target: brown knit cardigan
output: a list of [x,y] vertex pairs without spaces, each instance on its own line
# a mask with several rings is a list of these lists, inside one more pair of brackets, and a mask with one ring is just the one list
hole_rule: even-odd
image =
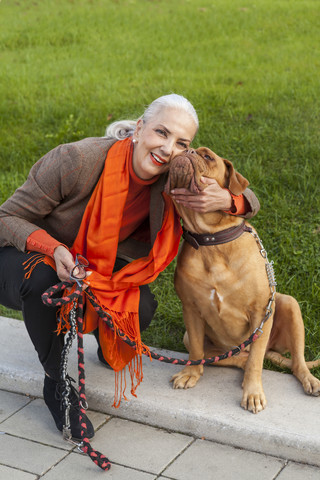
[[[76,142],[58,146],[40,159],[31,169],[26,181],[0,208],[0,247],[12,245],[21,251],[25,251],[26,241],[30,234],[38,229],[43,229],[54,238],[67,246],[71,247],[77,235],[85,208],[102,172],[109,148],[117,141],[113,138],[99,137],[91,137]],[[162,175],[151,187],[150,213],[149,220],[151,244],[146,244],[130,238],[119,244],[118,255],[130,258],[137,258],[147,255],[162,224],[163,210],[164,206],[161,194],[165,183],[166,176]],[[247,189],[244,194],[252,209],[244,218],[250,218],[256,214],[260,207],[258,200],[251,190]]]

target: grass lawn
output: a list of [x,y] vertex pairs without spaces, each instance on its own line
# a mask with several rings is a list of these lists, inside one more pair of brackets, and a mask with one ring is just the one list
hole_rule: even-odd
[[[270,260],[274,260],[279,291],[294,295],[300,303],[306,326],[306,356],[308,360],[319,357],[320,343],[320,278],[319,255],[320,251],[319,130],[319,57],[320,6],[318,0],[210,0],[58,0],[24,1],[3,0],[0,4],[0,32],[1,56],[0,85],[2,96],[0,104],[0,202],[4,201],[24,180],[32,164],[45,153],[58,144],[90,136],[102,136],[108,122],[122,118],[136,118],[142,113],[144,106],[160,95],[172,92],[180,93],[188,97],[198,111],[201,127],[193,146],[205,145],[234,162],[237,169],[248,178],[261,203],[261,210],[252,223],[259,231]],[[173,263],[152,286],[159,301],[157,317],[143,337],[148,344],[177,350],[184,349],[181,342],[184,330],[180,305],[172,286]],[[0,314],[17,316],[1,307]],[[315,373],[320,378],[320,368]]]

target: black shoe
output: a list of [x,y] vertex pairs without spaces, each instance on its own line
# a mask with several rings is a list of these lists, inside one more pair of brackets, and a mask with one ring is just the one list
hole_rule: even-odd
[[[61,404],[61,383],[45,375],[43,394],[44,400],[51,413],[57,427],[59,431],[62,431],[64,422],[64,415]],[[71,383],[71,377],[67,376],[71,390],[69,396],[69,400],[71,404],[69,414],[70,418],[71,436],[76,439],[81,439],[81,433],[82,427],[80,426],[79,415],[80,411],[79,402],[79,394],[76,389]],[[94,436],[94,429],[92,424],[86,415],[83,415],[87,428],[87,432],[86,437],[90,439]]]
[[100,362],[107,368],[111,370],[113,370],[111,366],[109,364],[105,359],[103,355],[99,339],[99,332],[98,328],[94,330],[93,333],[96,339],[98,344],[97,355]]
[[113,370],[109,363],[106,361],[103,355],[101,347],[99,346],[97,351],[97,355],[99,359],[100,362],[107,368],[111,370]]

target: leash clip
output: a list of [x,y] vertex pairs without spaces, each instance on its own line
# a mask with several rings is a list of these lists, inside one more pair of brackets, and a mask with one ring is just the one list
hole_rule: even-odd
[[84,445],[83,441],[79,441],[81,442],[72,439],[71,435],[70,438],[66,438],[65,440],[66,440],[71,444],[77,447],[77,449],[80,453],[84,455],[87,454],[81,449],[85,446]]
[[263,334],[263,330],[262,330],[261,326],[260,326],[256,328],[253,333],[254,334],[258,331],[261,333],[259,334]]

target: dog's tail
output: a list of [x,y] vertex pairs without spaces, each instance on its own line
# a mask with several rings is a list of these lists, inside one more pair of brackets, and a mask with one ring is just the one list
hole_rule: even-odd
[[[271,350],[266,352],[265,359],[269,360],[274,364],[281,367],[285,367],[292,370],[292,359],[290,358],[285,357],[279,353]],[[309,370],[317,367],[320,366],[320,359],[312,361],[310,361],[306,362],[306,364],[309,369]]]

